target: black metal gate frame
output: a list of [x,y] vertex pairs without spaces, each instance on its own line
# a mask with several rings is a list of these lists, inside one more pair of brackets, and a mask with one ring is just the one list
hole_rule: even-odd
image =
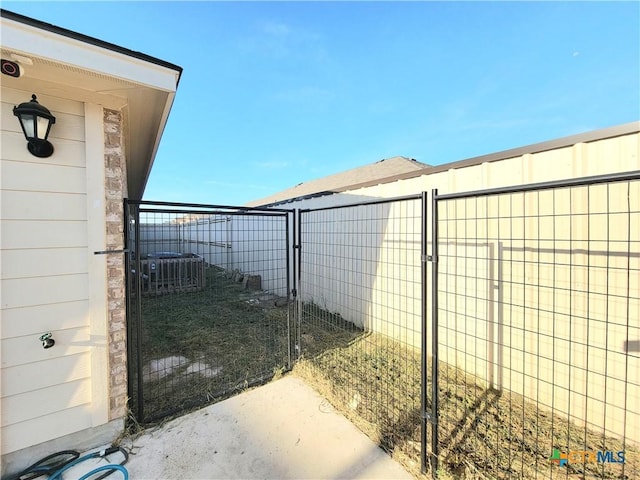
[[[421,205],[420,244],[421,258],[421,366],[421,470],[426,473],[429,460],[427,451],[428,423],[435,423],[437,419],[437,405],[427,405],[428,371],[427,295],[426,290],[428,271],[427,264],[433,257],[428,254],[428,230],[427,225],[428,199],[426,191],[418,194],[311,209],[292,209],[258,208],[200,204],[125,200],[126,224],[124,231],[126,246],[130,245],[129,230],[129,215],[133,215],[134,224],[135,258],[127,257],[127,283],[128,293],[135,285],[136,291],[136,309],[133,308],[131,295],[127,295],[127,318],[135,310],[137,315],[141,315],[141,281],[133,282],[133,270],[138,276],[142,272],[139,267],[140,213],[217,214],[225,214],[263,216],[286,216],[287,270],[288,298],[295,306],[289,327],[290,345],[289,370],[301,354],[300,327],[301,298],[298,291],[301,280],[302,264],[302,214],[309,212],[385,204],[420,199]],[[128,375],[129,391],[137,391],[137,416],[144,419],[144,392],[141,355],[135,355],[137,363],[129,369],[135,368],[137,382],[133,384],[133,375]],[[142,325],[138,318],[136,322],[128,322],[128,329],[136,328],[136,344],[127,341],[128,354],[129,358],[134,358],[134,349],[141,353],[143,348],[141,331]],[[437,437],[434,436],[431,462],[437,462]],[[437,391],[436,383],[432,381],[433,391]],[[434,366],[432,375],[437,375],[437,367]],[[133,338],[134,331],[129,330],[129,338]],[[431,330],[437,334],[437,327]],[[437,435],[436,428],[431,429]]]
[[[418,194],[403,196],[323,207],[304,209],[296,209],[296,221],[293,229],[297,228],[296,242],[293,247],[296,253],[296,261],[297,267],[296,276],[298,280],[294,279],[294,299],[297,311],[301,311],[300,298],[297,294],[297,285],[301,284],[302,264],[302,251],[303,247],[302,236],[302,215],[311,212],[325,211],[364,206],[387,204],[412,200],[421,200],[421,225],[420,229],[421,257],[421,321],[421,453],[421,467],[422,473],[426,473],[428,464],[427,443],[428,430],[427,426],[428,422],[434,422],[437,417],[437,409],[427,404],[428,373],[427,369],[428,363],[427,306],[426,281],[428,273],[427,262],[432,259],[428,254],[427,216],[428,207],[427,192]],[[300,353],[300,339],[296,337],[296,351]],[[301,316],[297,315],[298,331],[299,333]],[[433,461],[437,461],[437,456],[433,454]],[[433,367],[436,375],[437,375],[437,368]],[[434,384],[434,391],[438,391]],[[437,443],[437,438],[433,441]],[[437,333],[437,329],[433,330]]]
[[[129,339],[133,337],[133,329],[135,324],[136,344],[127,340],[127,353],[128,359],[134,358],[134,351],[143,352],[142,337],[141,306],[142,296],[141,292],[140,243],[140,213],[199,214],[209,215],[222,214],[238,216],[246,215],[268,217],[285,217],[286,265],[287,303],[291,302],[291,294],[295,294],[295,288],[291,289],[291,278],[296,266],[291,264],[290,247],[290,224],[294,210],[287,209],[215,205],[211,204],[180,203],[124,199],[124,234],[125,256],[127,334]],[[136,416],[138,420],[144,420],[144,397],[143,368],[141,355],[137,354],[136,366],[128,365],[129,372],[135,367],[136,379],[135,385],[131,374],[127,375],[129,393],[137,391]],[[289,337],[289,359],[287,370],[291,369],[295,359],[291,352],[292,348],[291,317],[288,321]],[[132,219],[134,223],[134,246],[135,258],[131,258],[129,246],[131,241],[129,227]],[[136,291],[136,309],[133,308],[131,294],[135,284]],[[129,321],[134,310],[136,314],[136,322]],[[254,386],[260,382],[257,381],[247,387]]]

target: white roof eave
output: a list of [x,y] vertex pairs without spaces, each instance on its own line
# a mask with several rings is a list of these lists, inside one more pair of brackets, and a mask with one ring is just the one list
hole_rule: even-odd
[[98,46],[86,43],[76,39],[67,37],[15,21],[3,17],[1,39],[3,48],[12,49],[43,58],[52,59],[65,64],[88,71],[106,75],[152,88],[167,91],[175,91],[179,75],[177,71],[164,66],[155,64]]
[[141,198],[172,106],[181,72],[180,66],[174,68],[136,57],[144,55],[135,52],[125,53],[88,42],[67,35],[2,16],[1,50],[14,52],[34,60],[34,66],[25,66],[26,75],[18,79],[8,78],[6,84],[20,88],[32,89],[39,85],[46,90],[55,89],[55,94],[74,100],[99,104],[107,108],[119,109],[126,107],[128,117],[137,120],[126,123],[125,142],[127,153],[127,172],[129,196],[136,199]]

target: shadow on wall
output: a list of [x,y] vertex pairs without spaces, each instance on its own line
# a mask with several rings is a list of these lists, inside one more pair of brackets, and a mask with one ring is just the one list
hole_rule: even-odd
[[635,352],[640,352],[640,340],[628,340],[624,342],[624,350],[626,353]]
[[[640,256],[637,252],[578,248],[566,249],[543,245],[555,243],[553,239],[547,240],[512,238],[493,242],[445,240],[439,243],[439,327],[441,339],[438,358],[450,365],[463,366],[467,372],[487,382],[490,388],[518,393],[557,413],[568,415],[579,424],[606,425],[607,430],[637,442],[638,414],[627,409],[632,390],[638,386],[629,373],[640,368],[639,356],[629,354],[640,351],[639,330],[628,323],[634,314],[629,311],[638,300],[633,275],[637,271],[630,267]],[[529,247],[527,243],[541,243],[539,247]],[[573,243],[587,243],[573,238]]]
[[336,200],[344,204],[300,211],[300,295],[303,302],[316,304],[325,310],[339,315],[365,330],[384,334],[418,346],[420,338],[421,277],[421,202],[419,197],[400,200],[340,195]]

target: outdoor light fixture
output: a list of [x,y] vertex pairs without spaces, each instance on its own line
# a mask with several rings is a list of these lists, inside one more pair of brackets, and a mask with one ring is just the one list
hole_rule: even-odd
[[13,113],[19,120],[24,134],[28,142],[28,149],[31,154],[37,157],[44,158],[51,156],[54,150],[53,146],[47,139],[50,131],[51,125],[55,123],[55,118],[47,108],[39,104],[34,93],[31,101],[22,103],[18,106],[14,106]]

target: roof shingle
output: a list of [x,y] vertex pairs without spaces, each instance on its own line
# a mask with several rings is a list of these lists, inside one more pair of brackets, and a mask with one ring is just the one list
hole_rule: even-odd
[[252,207],[270,205],[295,199],[321,194],[327,194],[346,189],[351,186],[386,178],[396,175],[426,169],[429,165],[405,157],[397,156],[349,170],[299,184],[264,198],[248,202],[247,205]]

